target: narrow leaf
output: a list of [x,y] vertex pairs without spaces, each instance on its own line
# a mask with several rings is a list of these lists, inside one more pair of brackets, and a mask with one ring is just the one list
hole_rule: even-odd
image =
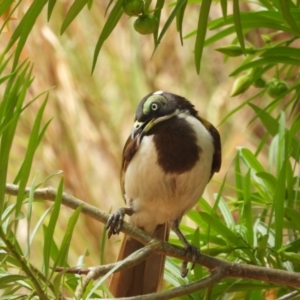
[[[251,103],[249,103],[250,107],[255,111],[257,115],[260,119],[263,124],[271,135],[274,136],[278,133],[279,128],[279,124],[277,120],[275,119],[268,113],[264,110],[257,106]],[[300,160],[299,159],[299,141],[294,136],[291,141],[291,154],[296,161]]]
[[49,0],[48,3],[48,8],[47,17],[48,21],[50,20],[52,12],[53,12],[54,7],[56,3],[56,0]]
[[237,196],[237,200],[242,200],[243,198],[243,177],[241,173],[240,160],[240,156],[238,155],[236,155],[235,162],[235,175],[236,189],[235,189]]
[[244,179],[244,187],[243,191],[244,197],[243,208],[242,213],[242,217],[244,221],[245,227],[247,228],[247,232],[248,242],[252,247],[254,245],[254,241],[253,220],[252,212],[251,197],[251,192],[250,185],[251,187],[250,180],[250,170],[249,170],[246,175]]
[[[300,217],[300,212],[294,209],[287,207],[284,210],[286,217],[289,218],[294,225],[300,233],[300,221],[299,223]],[[298,248],[297,251],[299,251],[300,247],[300,241],[299,239],[297,244]],[[289,250],[287,251],[291,251],[293,250]]]
[[122,6],[124,0],[117,0],[116,4],[114,5],[103,28],[95,48],[94,55],[93,59],[92,72],[94,71],[99,53],[105,41],[109,36],[117,24],[121,17],[123,13]]
[[240,45],[244,52],[245,46],[243,31],[241,23],[241,18],[239,6],[239,0],[233,0],[233,15],[235,28],[238,40]]
[[224,20],[225,21],[226,21],[227,15],[227,0],[220,0],[221,7]]
[[86,4],[87,4],[88,0],[75,0],[68,11],[66,16],[65,17],[62,25],[60,34],[63,34],[68,27],[75,18],[82,10]]
[[17,68],[15,72],[20,71],[20,74],[11,77],[6,85],[6,88],[4,94],[5,96],[0,104],[0,124],[7,124],[2,130],[1,134],[2,134],[0,142],[0,166],[1,164],[0,173],[0,212],[2,216],[4,206],[5,188],[9,157],[10,150],[15,133],[18,121],[22,108],[24,98],[21,94],[21,90],[23,90],[23,95],[25,90],[28,88],[28,84],[30,84],[30,75],[25,79],[29,65],[29,63],[26,64],[23,64],[23,70]]
[[242,239],[233,231],[229,229],[226,225],[217,218],[211,216],[211,215],[202,212],[198,212],[203,220],[207,223],[218,233],[222,236],[222,238],[226,240],[228,244],[229,244],[237,248],[239,248],[244,252],[250,257],[252,258],[254,256],[248,248],[248,244]]
[[31,5],[27,11],[12,35],[10,41],[9,41],[5,51],[6,52],[10,49],[17,39],[19,39],[19,41],[15,51],[13,68],[15,68],[17,65],[19,58],[19,57],[24,46],[28,36],[32,29],[35,23],[37,18],[40,14],[43,8],[49,0],[35,0]]
[[171,13],[164,26],[160,33],[160,34],[157,41],[157,45],[159,44],[167,30],[171,24],[174,19],[175,18],[182,7],[186,6],[187,2],[187,0],[178,0],[175,7]]
[[14,283],[19,280],[24,280],[29,279],[26,276],[22,275],[4,275],[6,276],[1,276],[0,279],[0,286],[3,287],[8,284],[10,283]]
[[7,12],[10,7],[15,0],[7,0],[5,1],[1,1],[0,4],[0,16],[1,16],[6,12]]
[[212,0],[203,0],[202,3],[200,11],[197,29],[197,33],[194,51],[195,62],[196,68],[198,74],[200,73],[201,61],[204,45],[204,44],[207,28],[209,13]]
[[286,161],[282,166],[281,171],[279,175],[278,181],[274,197],[274,208],[275,220],[274,224],[275,238],[275,247],[278,251],[282,246],[283,240],[283,232],[284,224],[283,226],[284,214],[284,210],[285,198],[286,188],[285,184],[286,180]]
[[68,222],[64,237],[63,238],[57,259],[54,263],[53,268],[53,270],[52,275],[55,271],[56,266],[65,266],[65,264],[67,260],[68,253],[71,242],[72,235],[74,230],[82,208],[82,206],[78,206],[70,218]]
[[16,217],[21,210],[21,208],[23,201],[24,190],[25,190],[30,173],[31,167],[33,160],[34,155],[38,145],[38,141],[41,122],[42,118],[47,102],[47,97],[44,102],[40,108],[38,112],[30,135],[28,144],[27,149],[24,160],[16,179],[15,179],[14,183],[19,183],[19,188],[16,205]]
[[62,178],[58,187],[57,192],[50,219],[44,235],[44,247],[43,251],[44,263],[44,267],[45,277],[48,278],[49,270],[49,266],[51,250],[53,242],[54,231],[57,223],[60,210],[61,206],[62,197],[63,189],[63,178]]
[[187,0],[184,0],[185,4],[182,6],[180,8],[176,16],[176,24],[177,30],[179,33],[180,37],[181,45],[183,45],[182,26],[183,22],[184,14],[187,4]]
[[[153,15],[158,21],[158,25],[160,21],[161,11],[164,5],[164,0],[157,0]],[[158,45],[158,34],[159,26],[157,26],[157,27],[154,33],[153,32],[154,42],[154,49],[156,49]]]
[[289,25],[295,32],[295,34],[299,36],[299,33],[300,29],[296,22],[292,16],[290,9],[290,5],[292,4],[292,1],[283,0],[279,0],[280,5],[282,14],[285,20]]

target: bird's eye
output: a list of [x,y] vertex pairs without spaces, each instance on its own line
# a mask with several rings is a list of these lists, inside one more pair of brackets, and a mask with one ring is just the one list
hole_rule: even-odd
[[158,108],[158,104],[156,103],[152,103],[151,105],[151,109],[152,111],[156,111]]

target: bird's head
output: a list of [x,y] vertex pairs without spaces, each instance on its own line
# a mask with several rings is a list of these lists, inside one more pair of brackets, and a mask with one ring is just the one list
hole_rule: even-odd
[[184,111],[193,115],[197,115],[197,112],[194,107],[189,101],[182,97],[177,95],[161,91],[160,91],[149,94],[143,98],[138,106],[135,116],[135,120],[132,131],[131,136],[133,138],[140,133],[143,135],[147,132],[154,126],[158,123],[169,119],[178,115],[179,113]]

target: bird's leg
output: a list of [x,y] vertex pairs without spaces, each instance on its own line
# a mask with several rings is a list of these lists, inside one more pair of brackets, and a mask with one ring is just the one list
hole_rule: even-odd
[[132,208],[130,207],[122,207],[117,209],[110,215],[110,216],[106,224],[106,228],[108,232],[108,238],[115,234],[119,234],[121,229],[122,225],[125,215],[127,215],[131,216],[134,212]]
[[[192,263],[191,270],[194,268],[195,264],[196,261],[200,253],[199,249],[195,246],[189,243],[185,237],[182,233],[179,228],[179,225],[180,219],[178,219],[176,220],[169,225],[171,225],[171,229],[175,232],[178,237],[183,244],[185,249],[185,253],[186,255],[189,251],[191,253],[192,257]],[[181,276],[184,277],[186,276],[188,272],[187,265],[188,262],[187,261],[183,261],[182,263],[181,270]]]

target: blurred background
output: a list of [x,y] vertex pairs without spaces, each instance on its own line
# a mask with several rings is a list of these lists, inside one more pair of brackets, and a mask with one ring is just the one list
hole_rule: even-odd
[[[218,192],[223,178],[227,176],[224,197],[231,194],[230,184],[234,181],[232,167],[237,147],[243,145],[251,149],[260,136],[260,127],[254,123],[247,125],[252,117],[252,111],[246,107],[222,123],[227,114],[251,93],[251,89],[241,97],[230,98],[230,93],[234,79],[228,76],[239,60],[223,62],[224,56],[214,49],[225,44],[214,44],[204,49],[200,75],[195,70],[193,49],[196,36],[185,39],[182,47],[174,24],[169,30],[154,54],[153,36],[142,36],[133,30],[133,18],[122,16],[121,21],[104,45],[100,53],[94,73],[91,74],[92,62],[94,49],[105,20],[105,11],[109,1],[94,1],[91,11],[85,8],[74,21],[62,36],[60,33],[61,24],[66,13],[73,1],[66,0],[56,3],[51,20],[47,22],[46,10],[38,19],[28,39],[21,56],[22,61],[27,58],[33,62],[33,75],[36,77],[31,87],[28,101],[45,91],[49,91],[49,97],[44,116],[44,123],[52,119],[35,157],[30,179],[38,183],[42,183],[42,187],[50,186],[57,187],[61,177],[65,179],[64,191],[107,212],[124,204],[119,185],[119,176],[122,148],[131,130],[135,110],[139,102],[146,94],[158,90],[164,90],[184,96],[194,104],[202,116],[218,127],[222,138],[223,162],[221,172],[215,175],[205,192],[204,198],[213,202],[213,195]],[[77,224],[73,238],[68,261],[71,266],[75,266],[80,256],[86,253],[84,265],[89,266],[100,264],[102,257],[106,263],[114,261],[117,253],[120,237],[114,237],[106,244],[104,252],[101,244],[104,226],[83,215]],[[15,177],[26,149],[27,140],[35,115],[45,96],[44,95],[27,109],[21,118],[11,154],[9,181],[11,182]],[[184,23],[183,31],[185,35],[196,29],[199,11],[189,4],[186,12],[189,16]],[[56,237],[58,244],[72,210],[62,206]],[[22,1],[16,15],[17,19],[10,22],[11,29],[15,27],[32,1]],[[38,220],[50,203],[45,202],[34,206],[33,217]],[[42,256],[41,250],[42,239],[34,238],[35,256],[38,261]],[[12,33],[9,27],[0,37],[0,48],[5,47]],[[211,13],[214,18],[222,16],[219,5],[212,7]],[[168,16],[172,7],[163,10],[161,26]],[[25,242],[26,232],[19,226],[19,238]],[[48,177],[61,169],[63,174]]]

